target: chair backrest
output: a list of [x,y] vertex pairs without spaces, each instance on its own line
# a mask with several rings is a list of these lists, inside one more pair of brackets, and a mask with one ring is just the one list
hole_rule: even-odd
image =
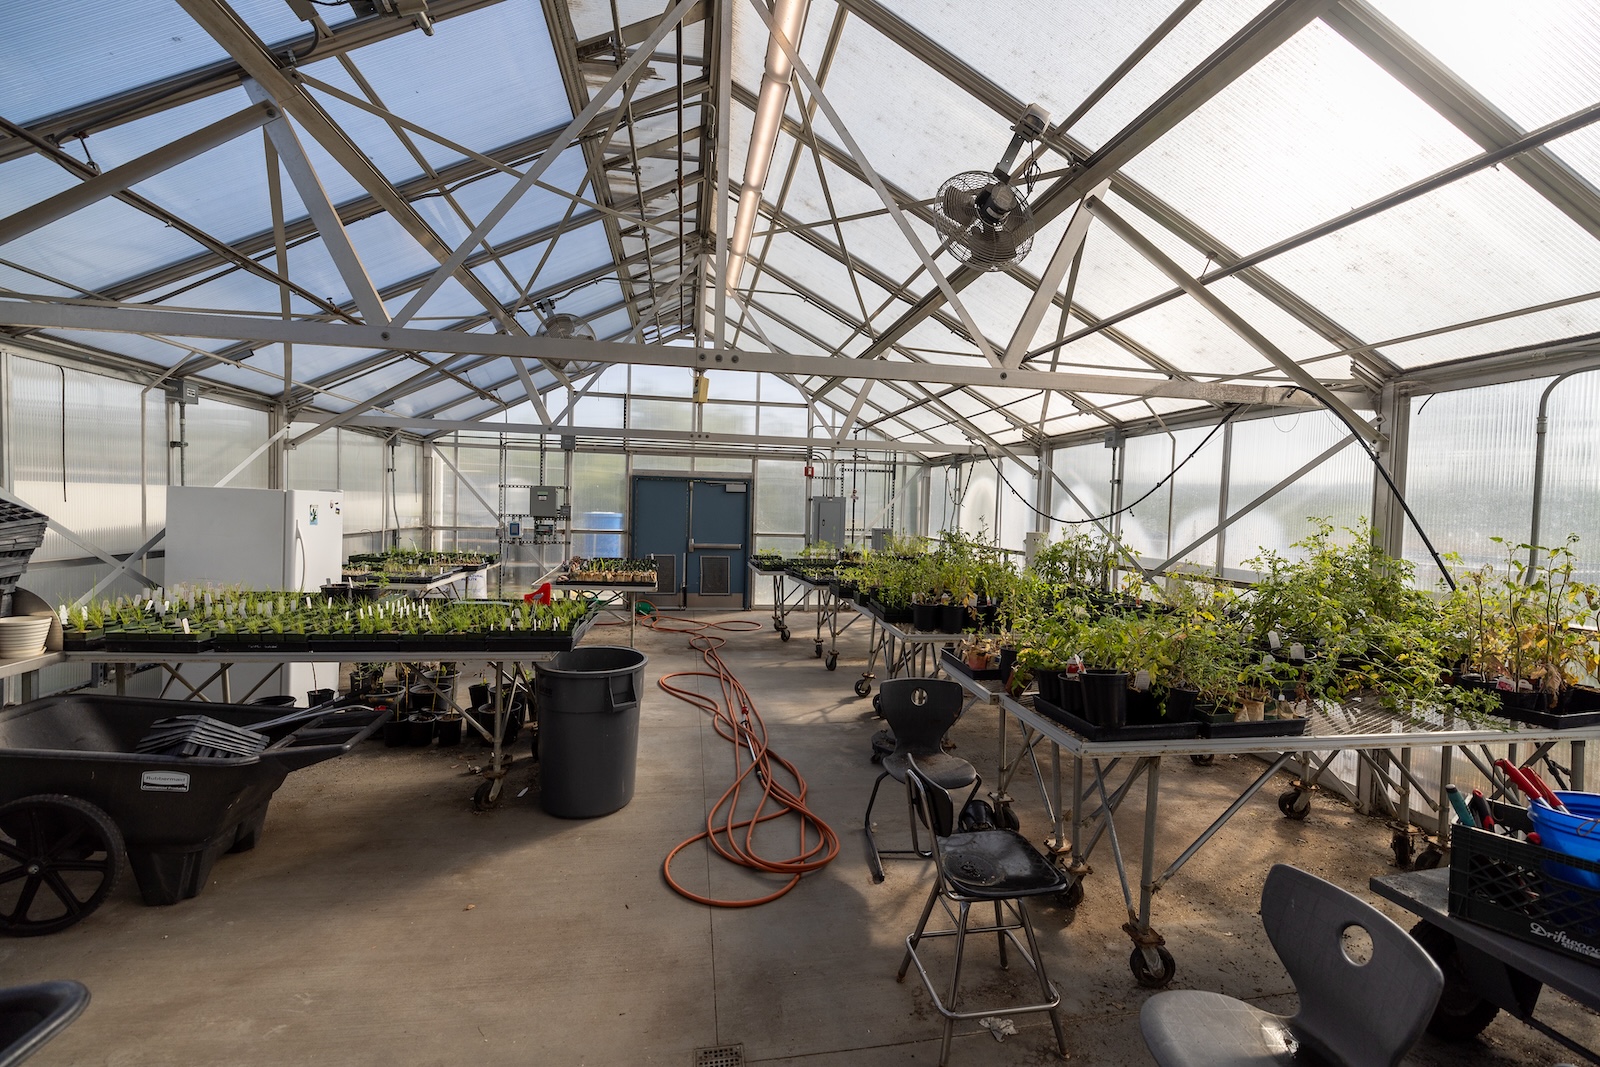
[[943,737],[960,716],[965,700],[965,692],[959,684],[947,679],[921,678],[900,678],[882,682],[878,708],[895,736],[897,754],[930,755],[940,752]]
[[[1261,914],[1265,930],[1296,988],[1301,1007],[1290,1023],[1298,1038],[1336,1064],[1397,1065],[1426,1028],[1445,983],[1439,966],[1403,929],[1374,908],[1339,887],[1296,868],[1281,864],[1273,866],[1263,888]],[[1344,949],[1344,934],[1353,926],[1362,928],[1371,940],[1371,957],[1364,964],[1351,960]]]
[[959,802],[953,793],[927,776],[917,764],[915,755],[909,755],[907,780],[912,792],[912,802],[936,839],[947,838],[956,831],[960,811],[981,785],[981,779],[975,776],[973,782],[964,790],[966,794]]

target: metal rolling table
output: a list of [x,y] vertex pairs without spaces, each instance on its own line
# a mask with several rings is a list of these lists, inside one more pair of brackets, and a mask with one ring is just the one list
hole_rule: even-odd
[[960,641],[961,634],[916,632],[886,621],[875,612],[851,602],[852,609],[870,620],[868,657],[865,670],[855,685],[856,695],[864,697],[870,693],[874,670],[881,654],[886,678],[891,679],[901,676],[931,676],[938,668],[938,657],[933,651],[936,647]]
[[[1517,725],[1503,730],[1436,713],[1423,713],[1421,722],[1401,719],[1387,713],[1339,707],[1311,709],[1305,734],[1299,736],[1088,741],[1033,709],[1031,693],[1019,701],[999,690],[1000,683],[975,679],[960,672],[949,672],[974,700],[998,707],[997,781],[992,795],[998,807],[1013,803],[1008,790],[1019,771],[1031,768],[1053,827],[1052,855],[1073,880],[1063,902],[1073,907],[1082,897],[1082,878],[1091,872],[1087,861],[1102,838],[1108,839],[1130,919],[1124,928],[1134,943],[1129,965],[1141,986],[1164,987],[1175,973],[1175,961],[1151,923],[1153,896],[1278,772],[1296,760],[1309,768],[1313,752],[1396,750],[1408,758],[1413,746],[1468,750],[1468,746],[1508,745],[1514,762],[1519,744],[1534,746],[1524,765],[1545,757],[1561,740],[1569,743],[1574,788],[1582,790],[1585,741],[1600,737],[1600,726],[1563,730]],[[1269,760],[1268,765],[1223,812],[1163,870],[1157,867],[1155,851],[1159,819],[1162,758],[1168,756],[1213,757],[1220,754],[1254,754]],[[1113,817],[1140,776],[1146,779],[1143,843],[1135,904]],[[1303,817],[1309,805],[1308,782],[1281,796],[1279,806],[1287,817]],[[1064,748],[1073,761],[1070,805],[1063,806],[1060,753]],[[1041,740],[1051,742],[1052,787],[1048,789],[1034,749]],[[1008,752],[1007,723],[1013,718],[1023,727],[1022,746],[1014,758]],[[1113,786],[1108,779],[1123,761],[1132,761],[1125,777]]]
[[1449,870],[1440,869],[1373,877],[1369,884],[1373,892],[1415,914],[1454,941],[1455,962],[1446,968],[1446,996],[1476,997],[1488,1001],[1593,1063],[1600,1063],[1600,1054],[1532,1016],[1542,987],[1548,985],[1593,1011],[1600,1011],[1600,968],[1448,914]]
[[[510,760],[503,747],[504,726],[507,710],[505,682],[525,684],[532,693],[525,665],[549,659],[555,651],[509,651],[499,652],[410,649],[400,652],[390,648],[365,651],[290,650],[267,652],[216,650],[194,653],[162,653],[78,651],[52,655],[69,663],[106,664],[113,666],[117,695],[125,695],[128,666],[138,663],[156,663],[190,692],[190,699],[207,700],[201,692],[214,681],[221,686],[223,703],[234,702],[229,669],[235,665],[266,665],[278,667],[290,663],[387,662],[406,657],[487,667],[496,678],[493,737],[470,716],[465,718],[492,746],[492,758],[472,801],[480,808],[498,804]],[[196,686],[184,678],[180,669],[186,665],[216,665],[216,670]],[[593,624],[592,617],[573,632],[572,642],[575,647]],[[275,673],[270,672],[238,701],[245,702]],[[434,688],[457,711],[463,710],[455,703],[453,693]]]
[[596,608],[601,611],[626,611],[629,630],[629,648],[635,647],[637,614],[629,594],[656,594],[657,583],[589,583],[564,581],[559,575],[549,579],[553,593],[561,591],[594,595],[597,599]]
[[31,656],[9,659],[0,659],[0,679],[16,677],[20,679],[20,702],[26,703],[37,697],[37,672],[47,667],[54,666],[63,662],[62,653],[46,651]]
[[[757,575],[771,578],[773,594],[773,628],[784,642],[790,640],[791,632],[787,622],[788,615],[800,611],[810,610],[811,595],[820,588],[817,584],[797,577],[784,570],[765,570],[750,561],[747,565],[753,580],[758,580]],[[820,622],[818,632],[820,639]]]

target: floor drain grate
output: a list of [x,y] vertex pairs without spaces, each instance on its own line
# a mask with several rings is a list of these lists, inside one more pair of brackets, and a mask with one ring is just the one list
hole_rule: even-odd
[[742,1045],[726,1045],[717,1047],[697,1049],[695,1053],[694,1067],[744,1067]]

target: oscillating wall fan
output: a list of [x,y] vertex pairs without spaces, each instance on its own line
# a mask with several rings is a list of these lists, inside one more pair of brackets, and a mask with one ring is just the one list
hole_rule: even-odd
[[1014,127],[1014,136],[1000,161],[991,172],[967,170],[943,182],[932,205],[939,233],[959,261],[975,269],[989,271],[1004,270],[1019,263],[1031,249],[1035,223],[1023,189],[1018,187],[1012,169],[1023,147],[1041,137],[1049,121],[1048,113],[1037,105],[1030,104]]

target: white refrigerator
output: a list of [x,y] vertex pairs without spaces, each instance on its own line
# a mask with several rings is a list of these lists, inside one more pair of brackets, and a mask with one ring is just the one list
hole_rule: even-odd
[[[344,557],[341,493],[336,490],[282,490],[171,486],[167,490],[167,531],[164,543],[166,585],[239,585],[253,588],[318,592],[323,584],[340,581]],[[337,664],[289,664],[254,691],[254,697],[287,694],[303,704],[307,691],[321,687],[338,688]],[[261,680],[266,671],[234,667],[231,686],[233,699],[239,700]],[[204,691],[211,699],[220,699],[220,685]]]

